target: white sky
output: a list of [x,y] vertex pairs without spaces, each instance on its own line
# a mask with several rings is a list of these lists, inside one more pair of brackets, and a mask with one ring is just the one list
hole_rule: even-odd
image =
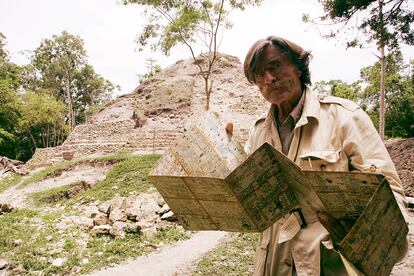
[[[6,37],[8,43],[6,47],[11,55],[12,61],[18,64],[25,64],[29,61],[22,52],[26,50],[33,50],[38,47],[42,39],[48,38],[65,30],[72,34],[80,36],[84,41],[89,63],[93,65],[96,72],[112,82],[121,86],[121,93],[130,93],[138,84],[138,74],[146,73],[145,60],[154,57],[163,68],[175,63],[179,59],[190,58],[189,51],[183,47],[174,48],[170,56],[166,57],[149,51],[137,52],[134,40],[142,28],[144,22],[139,8],[135,5],[123,6],[116,0],[0,0],[0,30]],[[311,64],[313,82],[321,80],[340,79],[350,82],[358,80],[360,68],[373,64],[376,60],[375,49],[346,49],[340,41],[326,40],[322,39],[316,30],[301,21],[302,13],[308,13],[314,16],[322,14],[322,9],[316,0],[265,0],[259,8],[248,7],[244,12],[235,11],[231,15],[233,28],[225,31],[220,51],[229,54],[237,56],[242,62],[249,47],[258,39],[273,35],[284,37],[311,51],[314,57]],[[406,59],[414,58],[414,47],[403,47],[403,53]]]

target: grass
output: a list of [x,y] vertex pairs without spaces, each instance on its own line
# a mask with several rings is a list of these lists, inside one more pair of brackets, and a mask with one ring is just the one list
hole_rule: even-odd
[[68,170],[77,165],[85,163],[96,162],[102,162],[106,161],[116,163],[127,159],[131,157],[131,153],[124,151],[120,151],[114,154],[106,156],[94,158],[87,158],[74,161],[65,161],[52,166],[48,167],[41,171],[33,175],[22,182],[17,188],[22,188],[32,183],[38,182],[52,176],[58,176],[64,171]]
[[[107,174],[106,178],[94,185],[91,189],[85,190],[76,195],[71,199],[63,198],[57,202],[64,204],[72,205],[79,202],[88,202],[96,200],[106,201],[118,194],[122,196],[127,196],[132,193],[149,192],[155,191],[154,186],[149,182],[148,173],[155,163],[159,158],[159,155],[146,155],[142,156],[130,156],[119,162],[112,167]],[[57,187],[44,191],[33,193],[29,196],[35,206],[41,206],[54,204],[51,199],[56,195],[63,193],[78,183],[73,183],[63,186]],[[49,170],[49,176],[52,171],[54,170]],[[45,177],[46,173],[41,175]],[[113,159],[118,161],[120,159]]]
[[[58,228],[55,223],[62,216],[68,215],[62,211],[52,212],[43,217],[39,212],[23,210],[0,215],[0,258],[9,261],[8,272],[12,275],[62,275],[86,273],[111,264],[116,264],[152,251],[161,244],[168,243],[188,238],[188,233],[180,228],[167,227],[160,229],[152,239],[145,239],[138,234],[128,233],[124,239],[115,239],[109,236],[97,236],[85,235],[83,230],[71,224],[65,229]],[[65,260],[61,267],[52,265],[52,261],[60,257]],[[20,245],[16,245],[16,240],[20,241]]]
[[[173,84],[165,81],[160,83],[152,90],[150,99],[148,98],[142,100],[146,103],[145,110],[152,110],[160,108],[170,107],[170,108],[177,104],[181,103],[190,102],[191,98],[191,93],[190,84],[188,80],[175,80]],[[180,93],[174,93],[174,91],[180,91]],[[155,98],[157,100],[151,100]]]
[[[152,251],[162,244],[170,243],[188,238],[189,234],[180,227],[170,226],[158,229],[156,235],[146,238],[136,233],[126,233],[126,238],[120,239],[107,235],[97,236],[71,222],[70,217],[82,215],[74,203],[98,199],[103,201],[111,199],[117,194],[125,196],[135,193],[156,191],[148,179],[148,173],[159,157],[158,155],[135,156],[119,155],[93,160],[113,160],[117,162],[109,171],[105,180],[99,182],[89,190],[83,191],[71,199],[65,199],[55,202],[60,204],[65,203],[66,207],[57,211],[33,211],[22,209],[13,212],[0,215],[0,259],[5,260],[9,263],[7,270],[8,275],[75,275],[82,274],[97,270],[109,265],[114,265],[142,255]],[[32,195],[32,199],[38,204],[44,204],[53,196],[69,189],[73,184],[40,192]],[[37,181],[56,174],[61,170],[85,161],[77,161],[77,163],[69,162],[56,166],[33,176]],[[58,258],[65,260],[62,266],[56,266],[51,263]]]
[[[66,203],[66,207],[57,211],[33,211],[22,209],[13,212],[0,215],[0,260],[6,260],[9,264],[7,270],[8,275],[70,275],[87,273],[110,265],[114,265],[150,252],[154,250],[162,244],[170,243],[188,238],[190,234],[181,228],[173,225],[158,229],[157,234],[149,238],[145,238],[137,233],[126,233],[126,238],[120,239],[107,235],[97,236],[72,222],[71,217],[78,216],[82,213],[71,205],[77,203],[98,199],[103,201],[111,199],[117,194],[125,196],[135,193],[156,191],[148,179],[148,173],[160,155],[134,156],[120,154],[107,157],[68,162],[54,166],[34,175],[28,183],[39,181],[48,177],[59,174],[64,170],[82,162],[105,161],[113,161],[117,162],[109,171],[105,180],[99,182],[89,190],[83,191],[71,199],[63,199],[57,202],[58,204]],[[35,203],[41,205],[47,204],[51,205],[55,203],[48,203],[53,196],[66,191],[75,184],[71,184],[30,195]],[[51,263],[58,258],[64,260],[62,266],[56,266]],[[13,178],[11,182],[15,183],[18,179]]]
[[79,182],[69,184],[49,189],[45,191],[36,192],[29,195],[28,197],[36,207],[39,207],[45,205],[50,205],[55,203],[53,199],[53,196],[64,193],[64,192],[69,190],[70,188],[79,183]]
[[192,270],[192,275],[251,275],[253,270],[253,266],[255,251],[255,247],[258,241],[258,234],[244,233],[240,234],[236,234],[235,238],[227,241],[218,247],[210,251],[197,262],[193,271]]
[[22,176],[14,173],[12,175],[0,182],[0,193],[17,184],[22,178]]
[[105,179],[97,183],[90,189],[69,200],[69,203],[79,202],[80,201],[85,202],[97,200],[105,201],[111,199],[117,194],[123,196],[127,196],[131,193],[148,192],[155,191],[154,186],[149,182],[148,173],[155,163],[159,158],[159,155],[146,155],[142,156],[134,156],[129,158],[114,165],[108,173]]
[[71,162],[65,161],[52,166],[46,168],[36,173],[30,177],[24,180],[18,187],[19,188],[23,188],[29,184],[41,181],[47,178],[54,175],[61,174],[61,172],[67,169],[72,165],[73,165],[73,162]]

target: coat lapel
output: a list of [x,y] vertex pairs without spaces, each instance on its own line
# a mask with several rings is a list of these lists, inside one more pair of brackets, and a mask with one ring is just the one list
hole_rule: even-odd
[[[308,118],[312,117],[319,121],[320,104],[316,95],[312,93],[310,89],[305,90],[305,100],[302,114],[294,129],[294,134],[289,148],[288,157],[291,160],[295,161],[297,154],[301,138],[301,132],[302,128],[308,124]],[[302,137],[302,139],[306,139],[306,137]]]

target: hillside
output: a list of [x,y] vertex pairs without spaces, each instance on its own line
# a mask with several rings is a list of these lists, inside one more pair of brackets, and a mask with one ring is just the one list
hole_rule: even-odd
[[[37,149],[32,159],[28,162],[28,166],[33,167],[52,164],[62,161],[62,152],[74,152],[74,159],[83,158],[93,155],[100,155],[115,152],[120,149],[126,149],[141,153],[158,152],[171,145],[178,135],[198,116],[204,114],[204,88],[203,79],[198,76],[198,69],[192,60],[181,60],[140,84],[132,93],[122,96],[106,105],[86,123],[76,127],[64,144],[56,148]],[[255,117],[267,110],[266,105],[257,89],[246,81],[243,75],[242,66],[238,58],[227,55],[220,55],[212,76],[213,82],[213,89],[210,102],[211,110],[218,113],[225,120],[233,120],[235,127],[235,135],[240,141],[244,141]]]

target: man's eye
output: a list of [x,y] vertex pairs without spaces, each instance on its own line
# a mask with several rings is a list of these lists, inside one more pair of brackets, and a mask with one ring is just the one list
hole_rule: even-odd
[[274,71],[277,70],[280,66],[280,62],[276,61],[273,61],[268,64],[268,68],[266,68],[270,71]]

